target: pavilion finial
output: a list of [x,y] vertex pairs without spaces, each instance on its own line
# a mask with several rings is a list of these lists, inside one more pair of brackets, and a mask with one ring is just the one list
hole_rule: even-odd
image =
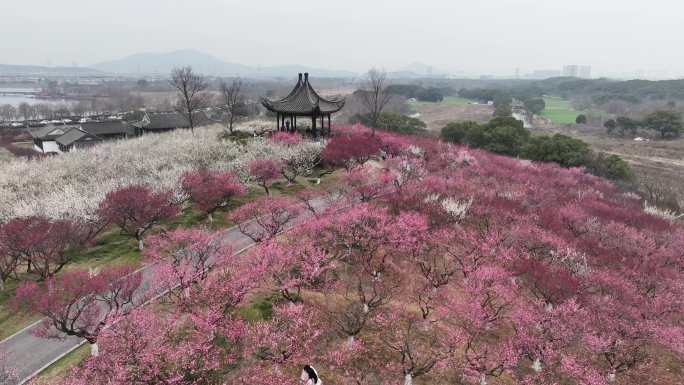
[[309,73],[307,72],[305,72],[304,75],[305,82],[308,82]]
[[302,82],[302,78],[303,74],[301,73],[298,74],[299,82],[300,83]]

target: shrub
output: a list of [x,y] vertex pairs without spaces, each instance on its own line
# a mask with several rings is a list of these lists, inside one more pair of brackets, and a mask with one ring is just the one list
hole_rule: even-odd
[[627,130],[633,135],[635,135],[637,130],[641,125],[639,121],[631,119],[627,117],[621,117],[616,117],[616,125],[619,130],[621,136],[623,136]]
[[612,134],[617,127],[617,122],[613,119],[609,119],[604,123],[604,127],[606,128],[608,134]]
[[518,155],[523,147],[529,139],[530,134],[528,130],[524,128],[522,123],[514,118],[510,117],[499,117],[492,120],[486,125],[480,125],[474,122],[452,123],[443,128],[441,134],[442,139],[452,142],[466,144],[472,147],[485,149],[492,152],[514,156]]
[[470,130],[481,129],[480,125],[478,123],[471,121],[465,121],[463,122],[454,122],[450,123],[441,130],[440,137],[442,140],[453,143],[464,143],[464,140],[467,134]]
[[517,156],[528,140],[530,135],[528,130],[521,127],[505,126],[495,126],[483,131],[485,135],[477,138],[484,142],[477,146],[492,152],[513,156]]
[[143,238],[145,233],[154,226],[163,220],[175,217],[179,212],[178,206],[173,203],[171,192],[155,192],[145,186],[133,185],[110,192],[100,204],[98,211],[99,216],[109,223],[116,224],[123,232],[136,238],[139,243],[139,249],[143,250]]
[[665,138],[667,136],[678,137],[683,129],[683,127],[681,115],[673,112],[665,111],[657,111],[650,114],[644,119],[643,123],[646,128],[656,131],[660,134],[661,138]]
[[531,138],[521,151],[521,156],[531,160],[548,162],[550,161],[555,162],[564,167],[576,167],[586,165],[590,152],[588,145],[583,141],[560,134],[556,134],[553,136],[536,136]]
[[527,110],[528,111],[532,114],[536,115],[542,112],[545,108],[545,102],[543,98],[532,98],[528,99],[524,99],[524,105]]
[[302,209],[301,205],[297,202],[289,198],[279,197],[272,198],[267,196],[245,204],[234,210],[228,214],[228,218],[232,221],[237,223],[239,230],[255,242],[258,242],[272,238],[285,229],[288,224],[298,216]]
[[322,154],[322,158],[325,163],[332,166],[343,166],[348,169],[358,164],[363,164],[371,157],[378,154],[382,146],[382,144],[378,136],[374,136],[368,133],[345,133],[332,137],[328,142]]
[[587,167],[592,174],[616,181],[631,181],[634,176],[627,162],[618,156],[613,154],[608,155],[602,152],[592,156],[588,162]]
[[274,143],[283,145],[288,146],[299,144],[303,141],[302,136],[298,133],[291,133],[282,131],[278,131],[270,134],[269,140]]
[[576,120],[576,124],[587,124],[587,122],[588,120],[586,115],[582,114],[581,114],[577,116],[575,122]]
[[271,159],[256,159],[249,163],[248,167],[250,176],[254,179],[255,182],[265,190],[266,194],[271,194],[268,187],[271,182],[279,177],[282,166],[281,162]]
[[219,208],[227,206],[231,198],[235,196],[244,195],[246,191],[245,187],[241,184],[237,176],[230,172],[214,172],[206,170],[199,170],[185,173],[182,178],[181,185],[185,193],[189,195],[197,208],[207,215],[211,222],[213,219],[211,214]]

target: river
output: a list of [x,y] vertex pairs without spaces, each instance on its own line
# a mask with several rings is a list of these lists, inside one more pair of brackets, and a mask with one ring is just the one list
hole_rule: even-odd
[[0,105],[9,104],[16,107],[25,102],[32,105],[37,104],[48,104],[52,105],[67,104],[73,104],[77,102],[72,100],[60,99],[46,99],[38,98],[33,95],[29,95],[30,92],[39,93],[41,89],[0,88]]

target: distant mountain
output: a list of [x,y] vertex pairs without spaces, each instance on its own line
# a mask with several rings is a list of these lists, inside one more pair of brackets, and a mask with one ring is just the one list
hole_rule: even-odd
[[101,71],[92,68],[82,67],[52,67],[29,65],[12,65],[0,64],[0,75],[10,76],[25,75],[29,75],[38,76],[42,75],[59,76],[93,75],[102,75]]
[[139,53],[120,59],[99,63],[92,66],[92,67],[108,73],[127,74],[167,74],[175,67],[189,65],[199,72],[214,75],[243,75],[253,70],[250,67],[238,64],[230,63],[225,62],[211,55],[193,50],[180,50],[167,53]]
[[270,77],[290,77],[299,72],[307,72],[314,73],[318,77],[352,77],[357,75],[352,72],[312,68],[299,65],[286,65],[263,67],[253,67],[235,63],[226,62],[212,55],[194,50],[181,50],[167,53],[139,53],[120,59],[95,64],[91,67],[108,73],[136,75],[153,74],[168,74],[174,67],[183,66],[191,66],[200,73],[218,76]]

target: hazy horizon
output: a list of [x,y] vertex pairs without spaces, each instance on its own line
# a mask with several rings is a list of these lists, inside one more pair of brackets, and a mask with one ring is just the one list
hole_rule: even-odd
[[192,49],[213,55],[225,61],[253,66],[298,64],[329,69],[362,72],[374,66],[397,70],[417,61],[451,73],[511,75],[519,68],[521,74],[537,70],[559,69],[566,64],[592,65],[594,76],[634,73],[641,71],[661,77],[679,77],[684,75],[684,52],[676,49],[679,35],[684,29],[679,16],[684,6],[668,0],[638,1],[588,1],[495,0],[480,3],[428,0],[418,2],[405,0],[364,2],[359,0],[338,1],[304,0],[282,4],[275,0],[256,2],[208,0],[182,1],[176,0],[118,1],[107,4],[82,0],[49,1],[45,0],[27,0],[0,4],[0,11],[4,16],[0,63],[60,66],[87,66],[143,52],[165,52]]

